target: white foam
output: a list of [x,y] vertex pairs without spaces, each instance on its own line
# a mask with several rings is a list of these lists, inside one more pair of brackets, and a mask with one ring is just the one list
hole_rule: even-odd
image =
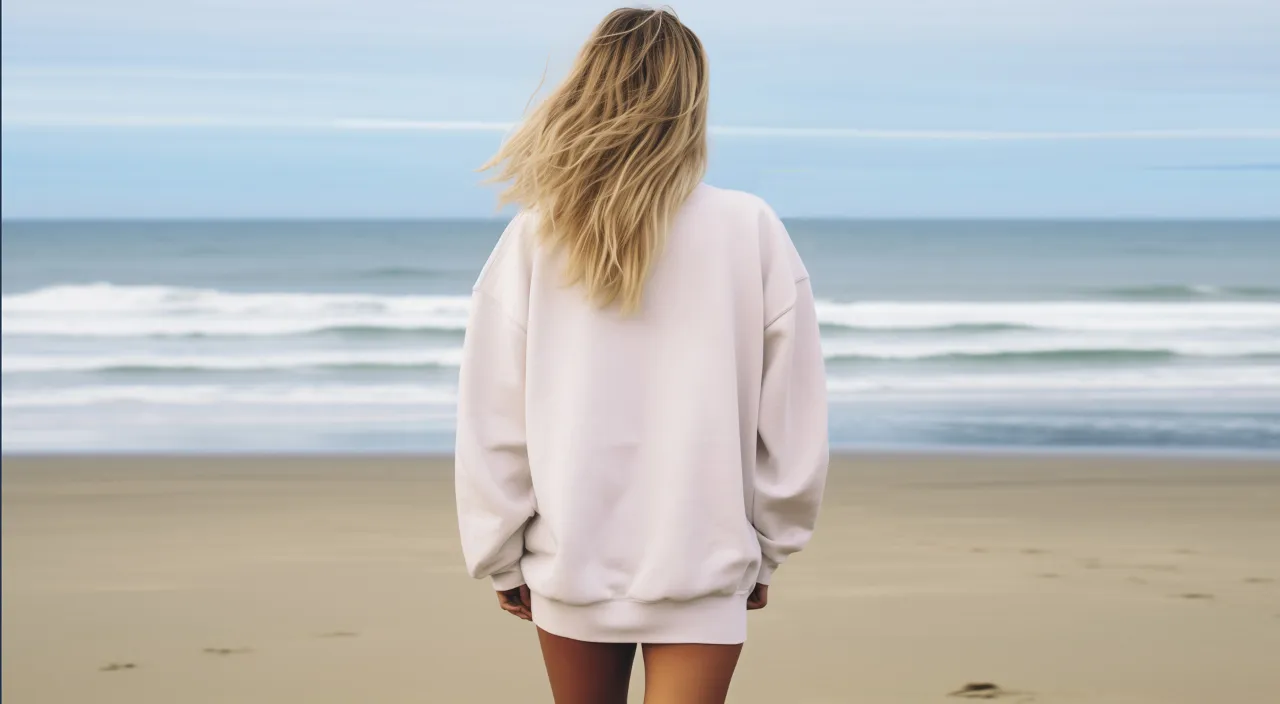
[[465,328],[470,300],[465,296],[397,296],[353,293],[240,293],[215,290],[160,286],[123,286],[104,283],[47,287],[26,293],[6,295],[2,300],[4,334],[12,335],[95,336],[236,335],[274,335],[306,333],[335,327],[360,326],[371,328],[461,330]]
[[829,378],[828,389],[834,395],[881,394],[1023,394],[1039,392],[1072,393],[1116,392],[1127,393],[1158,392],[1242,392],[1272,396],[1280,393],[1280,368],[1261,366],[1241,367],[1116,369],[1107,369],[1054,373],[1032,372],[1024,373],[877,375],[854,376]]
[[[56,354],[4,354],[0,359],[0,371],[6,374],[66,372],[91,372],[121,369],[239,371],[279,371],[323,367],[458,367],[462,361],[462,348],[452,347],[429,349],[390,349],[281,352],[274,354],[215,355],[171,354],[62,355]],[[997,336],[993,339],[960,337],[923,341],[908,341],[836,339],[823,341],[824,355],[829,360],[852,358],[911,361],[954,356],[996,356],[1000,355],[1107,352],[1164,353],[1181,356],[1230,357],[1261,355],[1280,355],[1280,339],[1219,340],[1165,339],[1146,337],[1112,337],[1096,336],[1085,338]]]
[[209,405],[298,406],[326,405],[336,407],[362,405],[429,405],[452,404],[456,402],[456,394],[452,389],[411,385],[339,385],[305,386],[262,385],[258,386],[185,385],[107,385],[31,390],[5,390],[0,398],[0,405],[6,408],[56,407],[122,403],[134,403],[191,406]]
[[865,329],[908,330],[971,326],[1003,325],[1055,330],[1132,332],[1280,328],[1280,302],[1002,302],[870,302],[844,303],[818,301],[818,319],[823,324]]
[[457,367],[461,361],[461,347],[417,350],[303,351],[268,355],[221,356],[203,355],[100,355],[96,356],[40,355],[4,355],[0,363],[3,373],[46,372],[88,372],[115,369],[198,369],[224,371],[286,370],[314,367],[351,366],[419,367],[426,366]]
[[[9,335],[87,336],[255,335],[260,336],[297,334],[338,327],[457,331],[465,328],[469,306],[468,296],[401,296],[354,293],[246,293],[164,286],[131,286],[99,283],[55,286],[2,297],[4,334]],[[876,330],[918,330],[964,326],[1013,326],[1075,332],[1165,332],[1219,330],[1280,330],[1280,302],[1256,301],[1183,302],[969,302],[943,301],[842,303],[823,300],[818,302],[818,318],[824,325]]]
[[839,337],[823,341],[824,356],[829,359],[856,358],[895,360],[918,360],[954,356],[989,356],[1032,354],[1112,353],[1145,353],[1197,357],[1227,357],[1280,355],[1280,335],[1257,334],[1219,339],[1205,339],[1205,335],[1148,333],[1143,335],[1120,333],[1067,333],[1044,331],[1016,331],[1018,332],[975,335],[958,335],[921,340],[911,339],[882,339],[868,339]]
[[[883,374],[829,377],[828,388],[833,397],[940,395],[944,396],[1023,395],[1030,393],[1053,393],[1059,395],[1086,395],[1102,393],[1139,394],[1153,392],[1218,393],[1280,397],[1280,371],[1273,367],[1227,367],[1213,368],[1106,369],[1064,373],[918,374]],[[181,385],[97,385],[62,388],[4,390],[1,405],[6,408],[57,407],[123,403],[173,405],[332,406],[337,413],[340,408],[365,405],[382,406],[450,405],[456,402],[456,391],[451,388],[405,384],[360,385],[350,384],[295,386],[278,384],[256,385],[185,384]]]

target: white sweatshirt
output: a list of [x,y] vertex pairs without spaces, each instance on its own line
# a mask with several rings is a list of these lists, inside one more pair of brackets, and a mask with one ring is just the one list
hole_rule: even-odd
[[534,596],[534,620],[547,631],[582,640],[646,642],[741,642],[745,637],[745,599],[756,583],[768,584],[776,567],[808,542],[816,520],[828,465],[827,413],[823,360],[809,277],[781,221],[763,201],[752,195],[703,185],[682,205],[645,289],[640,312],[628,315],[589,302],[580,287],[563,286],[563,256],[537,243],[532,225],[537,214],[522,211],[508,225],[475,284],[460,379],[456,449],[456,488],[462,544],[468,572],[502,591],[527,582]]

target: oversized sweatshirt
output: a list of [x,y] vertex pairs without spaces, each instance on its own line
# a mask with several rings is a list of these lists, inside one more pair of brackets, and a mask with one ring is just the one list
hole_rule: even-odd
[[677,214],[645,287],[640,311],[629,313],[592,303],[580,286],[565,285],[563,253],[537,241],[535,211],[523,211],[509,223],[475,283],[460,375],[456,445],[456,500],[467,571],[501,591],[527,583],[533,594],[534,621],[550,632],[582,640],[646,642],[741,642],[745,637],[745,599],[756,583],[769,584],[780,563],[806,545],[814,529],[828,466],[827,405],[819,329],[808,274],[783,224],[768,205],[754,195],[699,185]]

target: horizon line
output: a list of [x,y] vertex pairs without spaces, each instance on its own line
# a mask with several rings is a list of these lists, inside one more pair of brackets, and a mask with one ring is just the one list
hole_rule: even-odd
[[[2,224],[43,223],[111,224],[116,223],[301,223],[305,224],[353,222],[366,223],[395,223],[441,221],[478,222],[506,222],[514,215],[496,214],[491,216],[471,215],[360,215],[331,216],[315,215],[213,215],[199,216],[141,215],[124,216],[114,215],[76,215],[64,216],[32,215],[0,218]],[[1028,222],[1091,223],[1114,222],[1141,223],[1271,223],[1280,221],[1280,213],[1269,215],[1251,215],[1231,216],[1225,215],[1187,216],[1137,215],[821,215],[779,215],[784,220],[888,222]]]

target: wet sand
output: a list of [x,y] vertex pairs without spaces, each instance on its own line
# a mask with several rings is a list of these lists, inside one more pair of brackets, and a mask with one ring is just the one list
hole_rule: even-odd
[[[1004,690],[1000,701],[1185,704],[1280,702],[1280,461],[1072,456],[864,455],[836,458],[817,535],[810,549],[779,570],[768,609],[751,616],[749,638],[730,702],[964,702],[948,695],[969,683],[992,682]],[[3,696],[7,702],[183,703],[216,702],[424,702],[550,701],[531,625],[501,613],[486,585],[466,577],[458,552],[449,460],[423,457],[5,457],[3,459]]]

